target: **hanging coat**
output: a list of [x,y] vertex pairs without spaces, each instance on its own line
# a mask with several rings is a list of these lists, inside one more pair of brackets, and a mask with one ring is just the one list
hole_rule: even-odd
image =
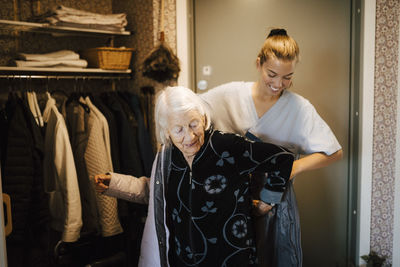
[[[89,98],[85,98],[85,104],[89,105],[90,111],[87,122],[88,128],[88,143],[84,155],[86,165],[89,178],[93,181],[93,177],[97,174],[111,172],[113,171],[110,150],[108,126],[104,117],[92,103]],[[123,232],[118,216],[117,203],[117,199],[109,197],[96,192],[97,201],[102,235],[106,237],[116,235]]]
[[44,183],[46,192],[49,194],[50,210],[52,220],[51,224],[52,228],[62,233],[62,241],[67,242],[74,242],[78,240],[80,236],[80,232],[82,225],[82,213],[80,196],[76,169],[68,132],[64,118],[57,109],[55,100],[47,93],[48,99],[43,114],[43,120],[47,123],[45,136]]

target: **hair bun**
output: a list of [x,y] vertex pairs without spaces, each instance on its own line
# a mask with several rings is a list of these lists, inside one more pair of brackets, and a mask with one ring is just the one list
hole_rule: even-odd
[[272,29],[269,34],[267,38],[269,37],[276,36],[287,36],[287,33],[285,29]]

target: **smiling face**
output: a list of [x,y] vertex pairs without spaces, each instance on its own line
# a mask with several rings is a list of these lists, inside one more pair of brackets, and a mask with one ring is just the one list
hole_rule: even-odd
[[196,154],[200,149],[204,142],[205,118],[196,110],[191,110],[191,111],[179,113],[173,113],[168,116],[168,133],[170,138],[173,143],[183,154],[186,159],[190,164]]
[[257,68],[260,73],[260,80],[259,82],[261,90],[268,95],[273,96],[280,96],[282,91],[290,87],[296,63],[295,60],[282,60],[274,58],[267,59],[261,66],[260,61],[258,57],[257,62]]

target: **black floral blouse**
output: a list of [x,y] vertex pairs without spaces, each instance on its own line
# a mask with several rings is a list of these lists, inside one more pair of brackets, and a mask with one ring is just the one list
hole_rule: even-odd
[[179,149],[173,146],[172,155],[172,167],[167,184],[166,193],[167,224],[170,234],[168,255],[170,266],[251,266],[255,264],[255,245],[253,239],[253,230],[250,216],[251,202],[249,191],[248,174],[257,171],[267,172],[272,176],[283,177],[286,181],[290,175],[294,156],[282,147],[266,143],[255,143],[237,135],[224,133],[210,130],[205,132],[205,142],[193,160],[191,170]]

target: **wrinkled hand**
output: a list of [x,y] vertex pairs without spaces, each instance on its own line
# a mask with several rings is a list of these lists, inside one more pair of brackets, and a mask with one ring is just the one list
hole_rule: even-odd
[[260,200],[253,200],[254,211],[257,216],[261,216],[267,214],[272,208],[273,207]]
[[106,190],[108,189],[111,178],[111,175],[109,174],[99,174],[94,176],[94,180],[96,188],[96,190],[98,193],[102,193]]

